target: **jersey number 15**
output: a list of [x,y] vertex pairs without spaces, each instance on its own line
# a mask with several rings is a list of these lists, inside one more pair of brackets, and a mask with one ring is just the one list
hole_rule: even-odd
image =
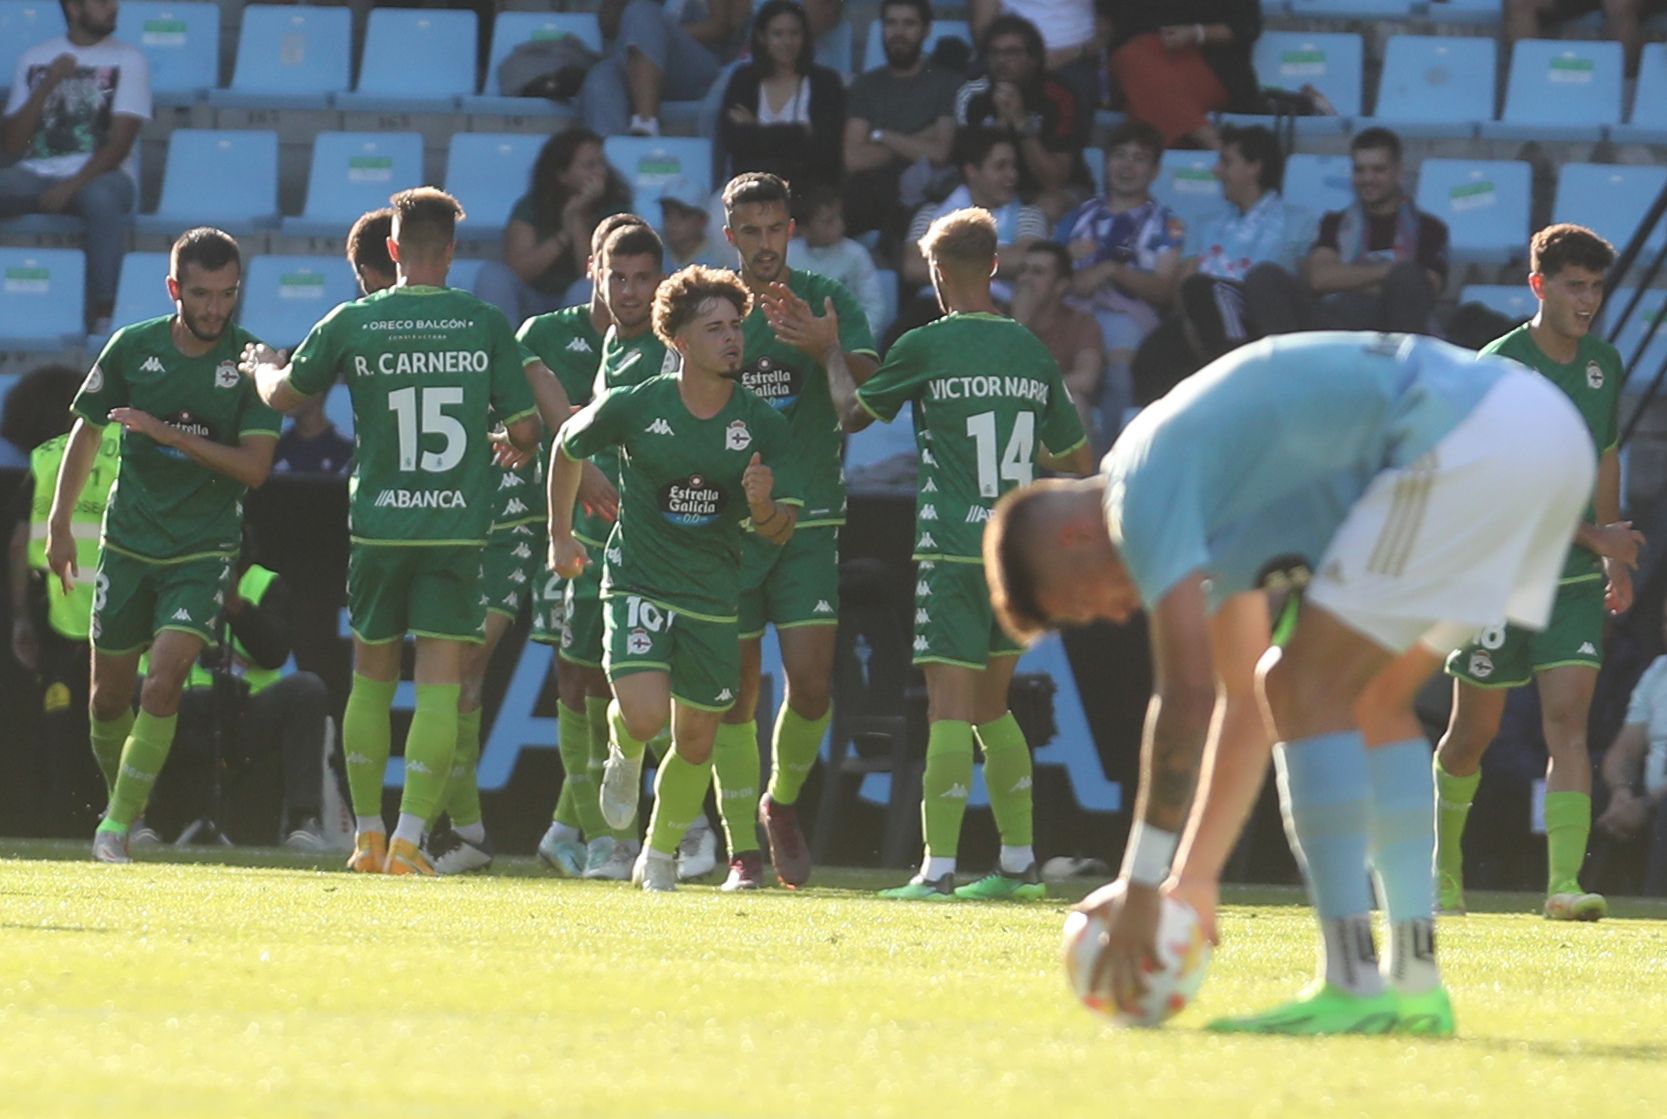
[[423,436],[438,435],[445,441],[439,451],[420,451],[420,467],[424,472],[438,473],[450,470],[464,457],[469,435],[461,421],[444,413],[445,407],[463,404],[464,390],[460,387],[430,387],[422,390],[413,386],[392,391],[388,397],[388,406],[397,416],[400,471],[411,471],[419,468],[420,442]]

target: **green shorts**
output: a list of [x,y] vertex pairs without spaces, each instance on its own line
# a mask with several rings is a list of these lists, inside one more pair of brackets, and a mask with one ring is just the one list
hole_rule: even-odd
[[837,624],[839,604],[838,527],[829,525],[798,531],[782,546],[773,545],[749,533],[743,545],[743,588],[739,606],[739,632],[743,639],[759,637],[769,623],[780,629],[807,626]]
[[603,643],[604,633],[603,606],[600,595],[603,564],[594,561],[587,565],[578,577],[564,583],[564,600],[560,634],[559,657],[571,663],[590,668],[602,668],[604,647]]
[[355,543],[350,546],[347,583],[350,626],[355,636],[366,644],[380,644],[402,639],[406,635],[475,642],[483,641],[487,603],[482,572],[484,548],[471,545],[375,545]]
[[610,681],[639,672],[668,672],[674,700],[704,711],[724,711],[733,705],[740,680],[740,660],[736,622],[715,622],[692,617],[635,595],[620,592],[604,600],[606,657],[605,665]]
[[1489,626],[1469,644],[1451,654],[1445,667],[1448,675],[1479,687],[1501,689],[1518,687],[1529,683],[1535,673],[1559,667],[1580,666],[1598,669],[1602,665],[1605,583],[1601,578],[1560,586],[1547,627],[1538,632],[1513,625]]
[[991,657],[1017,656],[1023,651],[996,622],[982,566],[978,563],[921,561],[918,566],[913,653],[914,664],[941,663],[983,670]]
[[548,645],[559,646],[562,640],[566,605],[566,588],[564,579],[543,567],[532,573],[531,616],[529,640]]
[[528,524],[492,532],[482,555],[482,575],[488,611],[516,618],[529,599],[545,557],[539,545],[537,528]]
[[159,632],[172,629],[196,635],[214,645],[217,623],[231,579],[233,557],[210,555],[170,563],[145,560],[104,546],[99,553],[89,630],[92,643],[99,652],[122,656],[148,647]]

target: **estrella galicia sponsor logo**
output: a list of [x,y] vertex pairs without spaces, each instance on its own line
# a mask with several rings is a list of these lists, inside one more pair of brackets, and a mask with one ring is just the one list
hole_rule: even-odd
[[714,522],[727,506],[727,496],[721,488],[699,475],[692,475],[687,478],[673,482],[662,488],[659,496],[662,513],[668,521],[681,526],[698,526]]
[[789,409],[795,404],[802,390],[805,375],[801,369],[785,365],[768,356],[762,356],[753,367],[743,370],[741,377],[742,384],[779,411]]
[[380,492],[374,500],[374,508],[413,509],[468,509],[467,500],[460,490],[429,490],[387,489]]
[[[199,419],[192,412],[183,410],[165,418],[163,422],[179,431],[205,439],[213,439],[212,430],[208,424]],[[183,460],[187,457],[182,450],[157,444],[156,449],[168,457]]]

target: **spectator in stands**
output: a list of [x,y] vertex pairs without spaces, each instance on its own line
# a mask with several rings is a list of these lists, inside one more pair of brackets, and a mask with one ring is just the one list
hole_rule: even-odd
[[1629,78],[1636,77],[1642,49],[1646,39],[1643,23],[1648,8],[1660,13],[1664,5],[1659,0],[1504,0],[1504,29],[1507,42],[1513,44],[1520,39],[1548,38],[1552,26],[1561,25],[1596,11],[1602,10],[1605,36],[1620,43],[1624,52],[1625,75]]
[[710,216],[707,206],[709,199],[707,192],[687,176],[678,176],[664,184],[658,201],[661,211],[663,239],[667,257],[665,270],[668,274],[688,265],[697,264],[718,268],[734,267],[734,253],[726,244],[709,236]]
[[1252,267],[1267,260],[1292,271],[1313,239],[1314,220],[1304,210],[1286,204],[1280,194],[1284,158],[1276,137],[1265,127],[1227,128],[1221,130],[1219,156],[1214,170],[1226,198],[1222,209],[1193,230],[1188,241],[1197,253],[1182,263],[1177,311],[1143,341],[1133,361],[1132,372],[1137,404],[1147,404],[1206,363],[1261,333],[1247,317],[1243,284]]
[[878,24],[869,33],[881,35],[887,64],[856,77],[849,91],[843,149],[846,184],[846,224],[853,234],[879,230],[896,237],[901,215],[924,203],[929,183],[948,162],[954,135],[953,110],[960,77],[927,61],[922,48],[933,18],[929,0],[882,0]]
[[751,36],[751,60],[732,71],[724,93],[718,124],[717,146],[726,177],[749,171],[772,172],[796,186],[815,181],[837,182],[842,176],[842,140],[845,123],[845,90],[838,72],[813,63],[814,47],[807,12],[794,0],[769,0],[758,8]]
[[955,101],[956,128],[986,128],[1005,132],[1019,153],[1019,192],[1054,222],[1090,192],[1092,183],[1080,151],[1086,143],[1093,114],[1080,105],[1072,88],[1044,72],[1044,41],[1035,26],[1019,15],[1001,15],[990,21],[979,46],[986,73],[961,85]]
[[291,421],[280,437],[275,450],[272,468],[275,473],[341,475],[349,470],[354,454],[354,441],[340,434],[325,412],[325,393],[309,399],[292,414]]
[[[880,337],[886,325],[887,302],[881,287],[882,282],[870,253],[863,245],[845,236],[842,194],[834,184],[814,182],[802,190],[793,190],[797,234],[789,244],[787,262],[790,269],[812,272],[844,284],[862,308],[875,338]],[[895,283],[895,276],[888,273],[887,279]]]
[[612,51],[587,73],[578,100],[584,124],[600,135],[658,135],[661,100],[697,100],[707,93],[725,63],[734,58],[743,45],[753,0],[685,0],[678,4],[659,0],[603,0],[598,15],[604,37],[613,44]]
[[1416,209],[1401,185],[1401,143],[1394,132],[1374,126],[1356,135],[1350,145],[1354,201],[1345,210],[1327,213],[1320,222],[1318,238],[1306,257],[1305,282],[1273,261],[1259,264],[1246,277],[1246,306],[1263,334],[1332,329],[1429,333],[1431,316],[1448,272],[1448,228],[1440,219]]
[[1045,50],[1044,70],[1071,89],[1075,95],[1080,113],[1090,120],[1101,99],[1100,64],[1105,41],[1091,0],[969,0],[969,16],[972,33],[978,41],[983,42],[990,25],[1000,15],[1012,15],[1024,18],[1040,32]]
[[1016,278],[1030,244],[1047,238],[1049,231],[1045,216],[1036,208],[1023,203],[1018,195],[1018,151],[1005,133],[981,128],[957,131],[954,142],[955,163],[961,170],[963,182],[940,203],[923,205],[914,215],[903,246],[902,269],[905,289],[916,293],[902,310],[890,333],[894,337],[939,317],[940,309],[919,242],[937,215],[976,205],[996,218],[998,242],[997,278],[991,289],[996,300],[1004,306],[1012,301],[1012,281]]
[[30,213],[74,213],[86,222],[87,316],[90,330],[110,316],[137,189],[130,156],[141,125],[151,114],[149,63],[135,46],[115,38],[118,0],[60,0],[67,26],[67,35],[27,48],[19,58],[11,84],[3,130],[4,155],[18,162],[0,170],[0,218]]
[[[1045,345],[1061,369],[1065,383],[1090,438],[1095,438],[1094,403],[1099,397],[1105,362],[1099,328],[1092,317],[1067,305],[1066,297],[1071,288],[1073,262],[1067,249],[1055,241],[1033,241],[1024,254],[1012,301],[1012,317],[1032,331]],[[1110,437],[1096,439],[1096,446],[1110,445]]]
[[1206,115],[1213,110],[1250,109],[1258,99],[1259,88],[1251,59],[1252,45],[1261,32],[1260,0],[1099,0],[1100,11],[1111,23],[1109,70],[1121,90],[1129,117],[1156,125],[1170,147],[1184,140],[1196,147],[1216,149],[1221,141]]
[[1657,657],[1644,672],[1632,692],[1623,727],[1603,757],[1599,770],[1598,795],[1607,794],[1607,805],[1593,823],[1604,843],[1626,846],[1643,839],[1646,850],[1643,893],[1656,897],[1667,897],[1667,655]]
[[1059,225],[1054,238],[1065,245],[1074,263],[1073,292],[1075,301],[1092,313],[1101,331],[1106,361],[1105,382],[1099,397],[1101,417],[1097,427],[1107,446],[1120,428],[1123,415],[1133,401],[1130,366],[1139,344],[1154,330],[1176,295],[1186,232],[1184,222],[1149,193],[1159,173],[1163,140],[1154,126],[1131,120],[1121,125],[1108,137],[1105,158],[1105,196],[1087,201]]
[[479,272],[474,289],[476,296],[499,307],[513,324],[570,304],[569,288],[584,278],[592,230],[604,216],[630,209],[632,200],[629,184],[604,160],[601,137],[587,128],[573,127],[552,135],[542,148],[532,170],[529,191],[515,203],[503,237],[503,262],[488,262]]

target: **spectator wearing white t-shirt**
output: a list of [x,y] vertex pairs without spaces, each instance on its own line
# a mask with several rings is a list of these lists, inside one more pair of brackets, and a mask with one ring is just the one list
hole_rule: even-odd
[[152,113],[148,62],[137,48],[114,38],[118,0],[61,0],[68,34],[24,50],[13,76],[3,127],[4,151],[18,162],[0,170],[0,218],[32,213],[74,213],[86,222],[89,324],[110,314],[137,186],[129,158],[141,125]]
[[1623,727],[1603,757],[1600,767],[1600,793],[1607,792],[1607,805],[1594,822],[1594,831],[1623,846],[1642,839],[1646,849],[1643,891],[1648,896],[1667,897],[1667,654],[1656,658],[1639,679],[1631,695]]

